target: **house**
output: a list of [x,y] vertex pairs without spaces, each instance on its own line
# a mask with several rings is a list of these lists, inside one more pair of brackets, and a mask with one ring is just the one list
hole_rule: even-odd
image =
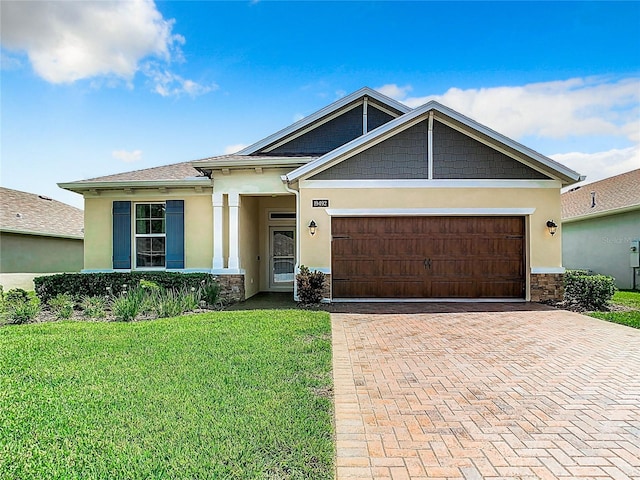
[[364,299],[509,299],[538,301],[561,297],[563,276],[561,234],[551,235],[547,223],[561,218],[560,189],[581,180],[578,173],[434,101],[413,109],[365,87],[234,154],[62,184],[63,188],[85,195],[85,272],[154,269],[213,272],[236,299],[245,299],[261,291],[293,291],[295,271],[301,264],[327,274],[326,298],[331,301],[356,301]]
[[572,269],[585,269],[614,277],[618,288],[623,289],[640,289],[640,266],[638,261],[640,236],[640,168],[632,171],[589,184],[576,187],[562,194],[563,259],[565,267]]
[[6,291],[11,288],[33,289],[33,278],[43,273],[78,272],[83,268],[83,232],[84,214],[82,210],[41,195],[0,187],[0,282]]

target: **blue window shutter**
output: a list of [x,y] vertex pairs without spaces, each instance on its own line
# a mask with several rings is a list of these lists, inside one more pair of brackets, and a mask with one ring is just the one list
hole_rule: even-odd
[[184,200],[166,200],[166,269],[184,269]]
[[131,201],[113,201],[113,269],[131,269]]

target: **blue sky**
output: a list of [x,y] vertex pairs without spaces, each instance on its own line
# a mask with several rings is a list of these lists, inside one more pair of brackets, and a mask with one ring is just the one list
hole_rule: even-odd
[[56,183],[202,158],[237,150],[366,85],[415,107],[432,98],[584,174],[592,181],[640,167],[640,2],[244,2],[129,1],[122,3],[78,1],[39,2],[2,0],[2,42],[0,182],[3,186],[46,195],[82,207],[82,196],[58,189]]

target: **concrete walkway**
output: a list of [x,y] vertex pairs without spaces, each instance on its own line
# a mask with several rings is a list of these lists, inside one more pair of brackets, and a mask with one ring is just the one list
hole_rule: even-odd
[[544,479],[565,478],[640,479],[640,331],[575,314],[539,306],[504,304],[453,306],[439,305],[402,307],[406,313],[393,313],[398,307],[374,305],[351,307],[361,313],[349,313],[349,306],[332,315],[338,480],[357,478],[404,479]]

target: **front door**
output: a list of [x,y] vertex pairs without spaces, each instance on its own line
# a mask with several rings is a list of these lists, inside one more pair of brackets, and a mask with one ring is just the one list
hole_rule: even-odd
[[270,227],[270,290],[281,290],[292,290],[295,274],[295,227]]

